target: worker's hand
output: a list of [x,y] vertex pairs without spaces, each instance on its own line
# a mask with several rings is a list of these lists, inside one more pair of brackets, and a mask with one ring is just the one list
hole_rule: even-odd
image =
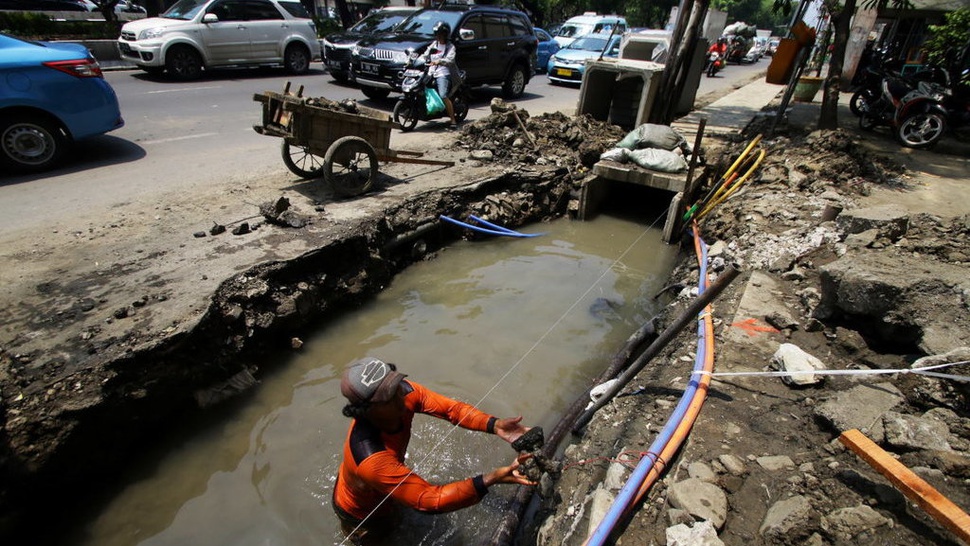
[[532,427],[526,427],[521,424],[522,416],[517,416],[519,417],[499,419],[495,422],[494,428],[495,434],[511,444]]
[[483,478],[486,486],[497,484],[516,484],[533,486],[537,485],[536,482],[531,481],[525,476],[518,471],[523,462],[532,456],[532,454],[524,454],[519,456],[508,466],[500,467],[484,475]]

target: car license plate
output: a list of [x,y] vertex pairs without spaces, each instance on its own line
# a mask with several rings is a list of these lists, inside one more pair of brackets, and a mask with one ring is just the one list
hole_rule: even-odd
[[560,76],[572,76],[572,71],[571,69],[563,68],[557,68],[556,70],[556,74]]
[[361,72],[365,74],[379,74],[379,66],[378,64],[362,62],[361,65]]
[[337,69],[341,69],[341,63],[338,61],[332,60],[327,61],[327,65],[331,68]]

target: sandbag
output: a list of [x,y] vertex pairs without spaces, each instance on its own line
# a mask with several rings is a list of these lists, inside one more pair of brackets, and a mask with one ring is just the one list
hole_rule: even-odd
[[625,148],[632,150],[643,148],[657,148],[669,151],[679,147],[683,149],[685,153],[690,153],[685,138],[670,126],[647,123],[637,127],[616,144],[616,147]]
[[621,163],[626,163],[628,160],[629,149],[620,147],[617,147],[600,154],[600,160],[604,160],[613,161]]
[[628,151],[628,160],[642,167],[653,170],[673,173],[686,171],[688,167],[687,163],[682,154],[672,151],[664,150],[656,148],[649,148],[645,149]]

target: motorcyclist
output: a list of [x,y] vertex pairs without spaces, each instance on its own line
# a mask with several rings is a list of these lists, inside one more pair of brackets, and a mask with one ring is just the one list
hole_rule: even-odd
[[431,75],[435,78],[437,91],[445,105],[446,111],[451,121],[451,129],[457,128],[457,122],[455,117],[453,104],[448,95],[451,86],[452,70],[458,71],[455,63],[456,53],[455,46],[449,42],[451,31],[450,25],[444,21],[440,21],[433,26],[435,41],[429,47],[425,55],[427,63],[431,66]]
[[726,55],[728,47],[727,44],[727,38],[721,36],[708,50],[708,54],[714,53],[718,53],[722,58]]

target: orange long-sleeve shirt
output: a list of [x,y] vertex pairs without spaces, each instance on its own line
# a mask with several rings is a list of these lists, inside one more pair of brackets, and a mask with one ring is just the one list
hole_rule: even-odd
[[407,410],[401,430],[393,434],[384,433],[364,420],[353,420],[348,432],[334,493],[334,501],[339,509],[356,519],[363,520],[376,509],[380,513],[391,507],[388,502],[377,508],[388,495],[399,503],[424,512],[446,512],[476,504],[487,492],[482,475],[443,485],[433,485],[414,473],[403,463],[410,438],[414,413],[423,413],[444,419],[469,430],[493,432],[496,419],[470,405],[447,398],[407,379],[400,384],[405,390],[404,404]]

